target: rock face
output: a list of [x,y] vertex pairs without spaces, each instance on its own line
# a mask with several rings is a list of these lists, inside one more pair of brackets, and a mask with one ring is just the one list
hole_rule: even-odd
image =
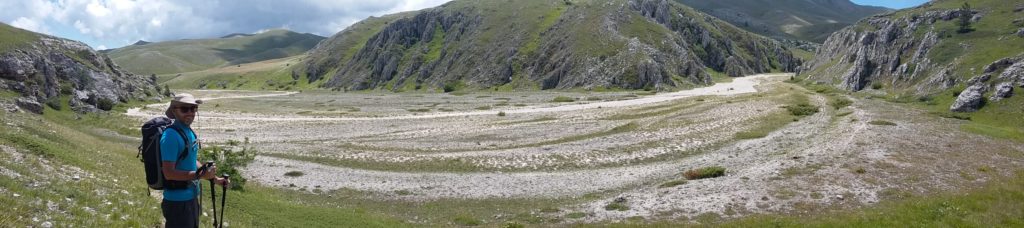
[[593,2],[574,2],[529,0],[509,2],[497,0],[453,1],[439,7],[417,12],[367,19],[326,40],[311,51],[302,71],[310,80],[326,80],[323,86],[349,90],[382,89],[397,91],[424,88],[440,88],[446,85],[461,85],[479,88],[550,89],[613,87],[635,89],[643,88],[660,89],[711,84],[708,69],[734,76],[773,71],[794,71],[799,63],[785,47],[776,41],[752,34],[675,2],[664,0],[620,0]]
[[[864,89],[865,85],[876,83],[890,84],[894,87],[909,87],[918,85],[916,93],[929,93],[947,89],[955,85],[955,79],[951,78],[948,67],[931,59],[929,55],[937,45],[941,43],[941,31],[935,31],[933,25],[939,21],[948,21],[958,18],[960,12],[956,10],[934,10],[923,13],[895,18],[891,14],[875,16],[865,19],[858,24],[833,33],[819,49],[814,60],[805,64],[802,70],[809,79],[839,86],[852,91]],[[915,84],[922,79],[927,83]]]
[[[17,100],[18,106],[35,113],[43,113],[43,103],[49,103],[63,107],[69,105],[74,110],[81,112],[97,111],[101,108],[109,110],[112,104],[134,100],[140,100],[159,93],[155,92],[155,83],[143,77],[124,72],[107,57],[96,52],[83,43],[20,30],[11,30],[36,39],[21,44],[17,47],[0,53],[0,90],[9,90],[21,94],[22,98]],[[69,104],[61,104],[57,98],[62,96],[71,97]],[[9,26],[1,23],[0,26]]]

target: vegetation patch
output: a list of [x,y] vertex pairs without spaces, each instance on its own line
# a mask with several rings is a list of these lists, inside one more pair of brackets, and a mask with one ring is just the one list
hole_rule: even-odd
[[693,180],[711,178],[720,177],[725,175],[726,170],[724,167],[716,166],[710,166],[712,167],[707,167],[696,169],[687,170],[683,174],[684,177],[689,180]]
[[287,172],[283,175],[290,177],[296,177],[303,176],[304,174],[304,172],[300,171],[290,171],[288,172]]
[[801,103],[796,105],[790,105],[783,107],[786,109],[793,115],[798,117],[814,115],[820,110],[818,106],[813,105],[806,103]]
[[558,96],[553,99],[552,102],[573,102],[577,101],[573,98],[564,96]]
[[685,180],[672,180],[674,181],[669,181],[661,184],[657,187],[662,188],[666,188],[673,187],[685,184],[688,182]]
[[889,121],[881,120],[874,120],[867,123],[874,125],[889,126],[895,126],[898,124]]

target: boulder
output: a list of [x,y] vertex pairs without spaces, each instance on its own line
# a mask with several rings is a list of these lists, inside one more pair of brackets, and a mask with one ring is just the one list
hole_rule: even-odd
[[999,79],[1005,81],[1013,82],[1015,86],[1024,87],[1024,61],[1016,63],[1009,67],[1000,74]]
[[989,100],[994,101],[998,101],[1007,98],[1011,97],[1013,94],[1013,86],[1010,82],[1004,82],[999,84],[995,86],[995,91],[989,99]]
[[981,108],[984,104],[984,99],[983,94],[989,89],[983,84],[975,84],[970,86],[960,93],[957,98],[951,106],[949,111],[958,112],[972,112],[976,111]]
[[33,113],[40,114],[42,114],[44,109],[42,105],[38,102],[33,99],[25,98],[18,98],[16,101],[17,106],[21,107],[21,108]]
[[1024,37],[1024,28],[1019,28],[1016,33],[1016,35],[1021,36],[1019,37]]

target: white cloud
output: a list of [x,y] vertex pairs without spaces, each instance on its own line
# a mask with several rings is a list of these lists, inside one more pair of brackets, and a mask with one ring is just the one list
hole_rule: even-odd
[[285,1],[274,0],[224,1],[192,0],[0,0],[0,6],[6,13],[0,16],[0,21],[10,21],[17,26],[35,31],[46,31],[60,24],[103,43],[125,45],[144,38],[148,41],[162,41],[179,39],[217,37],[232,33],[248,32],[279,28],[285,28],[295,31],[312,33],[324,36],[331,36],[354,23],[369,17],[437,6],[451,0],[307,0]]
[[104,45],[100,45],[95,49],[98,50],[104,50],[108,49],[108,47]]
[[41,33],[49,34],[49,32],[44,25],[35,20],[23,17],[20,17],[10,23],[12,26],[31,31]]

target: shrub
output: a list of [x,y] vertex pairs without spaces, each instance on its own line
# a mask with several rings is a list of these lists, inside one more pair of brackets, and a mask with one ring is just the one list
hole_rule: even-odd
[[290,171],[288,172],[287,172],[283,175],[290,177],[296,177],[303,176],[304,174],[304,172],[300,171]]
[[897,124],[895,123],[883,120],[874,120],[867,123],[874,125],[891,126],[896,126]]
[[552,102],[575,102],[575,99],[570,97],[562,96],[558,96],[553,99]]
[[61,97],[50,97],[52,98],[48,98],[45,102],[45,104],[55,110],[60,111],[63,109],[63,104],[61,99],[59,98]]
[[605,210],[612,211],[626,211],[630,209],[628,206],[623,203],[617,202],[614,202],[610,203],[605,206]]
[[829,105],[833,107],[837,110],[850,105],[854,102],[844,97],[835,96],[837,97],[831,97],[829,101]]
[[871,88],[875,90],[878,90],[883,88],[883,84],[879,82],[875,82],[871,84]]
[[805,103],[801,103],[803,104],[799,104],[791,106],[785,106],[785,107],[792,115],[797,116],[809,116],[819,112],[819,107]]
[[506,116],[506,113],[502,111],[497,114],[499,116]]
[[238,190],[243,190],[246,180],[241,174],[240,169],[244,167],[252,161],[253,161],[257,152],[251,148],[247,147],[249,141],[247,137],[244,143],[240,143],[237,141],[229,141],[228,146],[219,146],[215,145],[204,148],[200,151],[200,156],[201,162],[214,161],[217,167],[218,174],[226,174],[230,175],[231,189]]
[[665,182],[658,186],[660,188],[664,188],[673,187],[685,184],[688,182],[685,180],[672,180],[674,181]]
[[114,101],[106,98],[101,98],[97,99],[96,107],[100,109],[105,111],[109,111],[112,110],[115,104]]
[[685,171],[683,175],[686,179],[691,180],[710,178],[720,177],[725,175],[726,169],[722,167],[718,166],[713,166],[711,167],[706,167],[698,169],[693,169]]

